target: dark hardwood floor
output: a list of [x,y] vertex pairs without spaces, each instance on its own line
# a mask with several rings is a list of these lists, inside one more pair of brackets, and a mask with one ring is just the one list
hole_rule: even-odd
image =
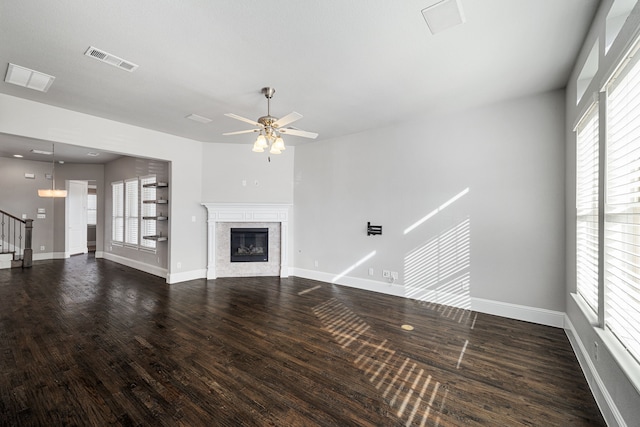
[[[563,330],[297,278],[241,278],[193,281],[169,286],[161,279],[90,255],[63,260],[35,262],[32,269],[0,270],[0,424],[4,426],[121,425],[170,426],[519,426],[596,426],[604,424]],[[410,332],[401,328],[405,323],[415,328]]]

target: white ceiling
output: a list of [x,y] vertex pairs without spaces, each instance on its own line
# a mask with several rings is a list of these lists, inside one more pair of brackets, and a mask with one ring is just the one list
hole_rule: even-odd
[[[294,110],[304,115],[294,126],[321,134],[314,144],[330,138],[405,121],[432,112],[475,106],[565,87],[572,66],[600,0],[461,0],[467,23],[432,36],[420,11],[438,0],[322,0],[254,0],[234,1],[212,0],[58,0],[3,0],[0,4],[0,70],[3,80],[9,62],[57,77],[47,94],[1,82],[0,92],[205,142],[252,143],[253,135],[221,136],[223,132],[247,129],[251,126],[224,116],[228,111],[253,119],[266,114],[266,100],[259,90],[266,85],[276,88],[270,113],[278,118]],[[139,65],[132,74],[83,55],[90,45]],[[205,125],[184,118],[193,113],[213,119]],[[288,144],[309,143],[306,139],[289,136],[284,139]],[[0,134],[0,153],[4,137]]]

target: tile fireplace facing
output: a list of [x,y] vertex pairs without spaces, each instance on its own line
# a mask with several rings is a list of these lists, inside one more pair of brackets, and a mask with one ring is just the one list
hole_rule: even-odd
[[[214,279],[218,277],[239,277],[272,276],[288,277],[288,222],[290,205],[280,204],[248,204],[202,203],[208,210],[207,245],[208,250],[207,263],[207,279]],[[265,229],[268,233],[268,244],[267,248],[257,249],[260,243],[243,240],[241,252],[253,252],[254,258],[252,262],[232,261],[231,256],[232,239],[231,234],[231,229]],[[259,251],[268,252],[268,261],[260,259]]]
[[[215,231],[216,235],[216,277],[245,277],[268,276],[280,276],[280,223],[251,223],[217,222]],[[231,255],[232,241],[231,237],[232,235],[231,230],[254,230],[259,229],[266,230],[269,236],[267,249],[263,249],[261,254],[256,253],[252,254],[240,255],[240,258],[251,258],[250,260],[237,262],[233,261]],[[262,260],[267,251],[269,255],[267,261]],[[243,247],[249,248],[253,243],[245,242],[247,245]]]

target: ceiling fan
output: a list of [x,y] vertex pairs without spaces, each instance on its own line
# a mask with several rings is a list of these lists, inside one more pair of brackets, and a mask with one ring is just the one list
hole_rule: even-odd
[[269,148],[270,154],[280,154],[285,148],[284,142],[281,135],[291,135],[314,139],[317,138],[318,134],[286,126],[304,117],[296,112],[292,112],[281,118],[274,117],[270,115],[270,101],[276,90],[270,87],[264,87],[261,91],[267,99],[268,104],[267,115],[259,118],[255,121],[232,113],[226,113],[225,116],[248,123],[256,127],[253,129],[223,133],[223,135],[233,135],[258,132],[259,134],[253,146],[252,152],[264,152],[265,148]]

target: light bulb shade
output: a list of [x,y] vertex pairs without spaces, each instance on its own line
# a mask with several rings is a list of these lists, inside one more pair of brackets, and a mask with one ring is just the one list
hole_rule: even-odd
[[260,134],[257,139],[254,145],[254,147],[258,146],[256,147],[266,148],[268,145],[267,141],[264,135]]
[[260,146],[257,141],[256,141],[253,146],[252,151],[257,153],[264,152],[264,147]]
[[281,154],[281,151],[277,149],[273,144],[269,152],[271,154]]
[[278,136],[274,143],[273,142],[272,149],[274,149],[279,151],[283,151],[286,150],[283,139],[279,136]]
[[67,197],[67,190],[47,189],[38,189],[38,195],[39,197],[48,198],[62,198]]

